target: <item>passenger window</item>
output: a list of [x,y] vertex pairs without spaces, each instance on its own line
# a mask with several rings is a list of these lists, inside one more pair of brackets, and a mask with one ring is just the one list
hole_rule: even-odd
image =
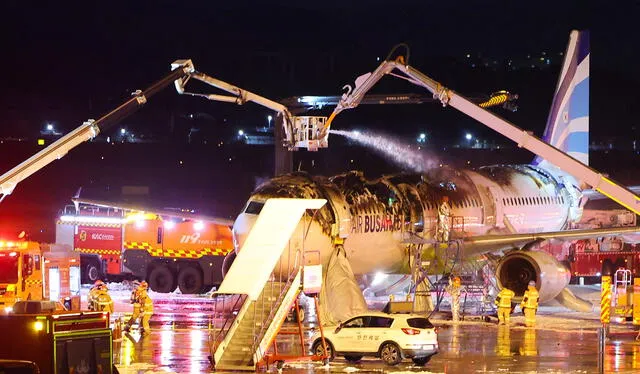
[[346,322],[343,327],[346,328],[360,328],[365,326],[365,317],[358,317]]
[[40,270],[41,266],[40,257],[40,255],[34,255],[35,268],[36,270]]
[[409,318],[408,320],[407,318],[407,323],[410,327],[414,328],[425,329],[432,328],[434,327],[431,323],[427,318]]
[[388,328],[392,326],[393,320],[392,318],[382,317],[373,316],[369,318],[369,323],[366,327],[379,328]]
[[31,255],[25,254],[23,257],[23,276],[28,276],[32,274],[33,273],[34,263],[33,258]]

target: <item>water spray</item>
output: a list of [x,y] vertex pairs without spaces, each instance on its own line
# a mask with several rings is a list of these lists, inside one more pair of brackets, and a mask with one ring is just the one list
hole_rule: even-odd
[[431,169],[438,168],[439,164],[438,160],[419,151],[419,150],[410,148],[407,144],[399,140],[378,134],[364,134],[358,131],[329,130],[330,133],[343,136],[357,142],[374,150],[378,153],[386,157],[395,163],[419,173],[423,173]]

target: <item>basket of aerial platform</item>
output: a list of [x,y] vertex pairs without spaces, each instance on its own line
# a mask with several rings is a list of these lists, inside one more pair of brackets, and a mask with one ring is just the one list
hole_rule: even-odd
[[0,316],[0,331],[11,339],[5,339],[0,345],[0,359],[29,361],[37,364],[41,374],[84,373],[114,373],[112,361],[112,331],[109,325],[109,314],[105,312],[56,312],[54,303],[46,301],[38,302],[22,302],[16,305],[16,311]]

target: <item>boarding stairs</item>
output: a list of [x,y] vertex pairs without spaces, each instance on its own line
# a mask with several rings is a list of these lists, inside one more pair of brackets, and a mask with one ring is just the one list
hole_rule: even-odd
[[219,289],[213,296],[216,300],[216,310],[224,316],[222,326],[215,329],[210,336],[210,359],[215,370],[254,371],[262,361],[302,288],[302,248],[294,248],[288,241],[295,235],[301,235],[306,231],[304,225],[299,224],[307,209],[318,209],[327,201],[320,199],[270,199],[265,204]]
[[254,371],[257,364],[261,361],[287,315],[301,288],[301,272],[297,271],[293,278],[285,282],[272,280],[267,282],[257,300],[252,301],[245,298],[242,306],[237,315],[230,316],[233,321],[227,332],[220,330],[218,334],[214,339],[215,350],[213,356],[216,370],[239,370]]
[[491,315],[496,311],[494,303],[495,297],[499,291],[494,271],[495,267],[495,260],[488,256],[480,256],[472,261],[464,261],[459,264],[456,274],[461,276],[464,293],[461,302],[461,314]]

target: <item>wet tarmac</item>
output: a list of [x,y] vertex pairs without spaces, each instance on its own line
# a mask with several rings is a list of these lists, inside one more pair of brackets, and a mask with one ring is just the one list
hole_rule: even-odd
[[[285,363],[282,372],[299,373],[325,372],[330,373],[358,372],[367,373],[371,372],[474,373],[598,373],[597,329],[600,325],[597,313],[584,314],[569,312],[560,312],[553,308],[541,307],[536,328],[524,328],[522,315],[514,314],[510,326],[500,326],[482,321],[454,323],[436,317],[432,319],[438,330],[440,350],[425,367],[417,367],[409,359],[392,368],[373,358],[366,358],[355,364],[347,362],[341,356],[325,367],[319,362],[294,361]],[[169,297],[155,300],[155,313],[151,321],[152,331],[150,335],[142,337],[135,331],[114,344],[114,361],[120,373],[201,373],[212,372],[209,362],[209,332],[222,322],[215,314],[211,300],[205,297],[170,295]],[[631,325],[613,325],[606,347],[604,372],[640,373],[640,341],[635,340],[637,333]],[[302,354],[297,334],[278,337],[278,351],[282,354]],[[116,306],[116,318],[130,307],[124,302]],[[284,329],[295,332],[297,324],[285,323]],[[268,367],[266,371],[277,372],[276,367]]]
[[[439,324],[440,352],[424,367],[416,367],[409,359],[394,367],[389,367],[374,359],[365,359],[356,364],[349,363],[340,357],[326,367],[319,363],[297,361],[285,363],[283,371],[292,373],[331,372],[426,372],[449,373],[529,373],[533,372],[554,373],[597,373],[598,365],[597,334],[594,330],[559,330],[533,329],[513,324],[509,327],[479,322],[461,324]],[[205,318],[187,328],[157,321],[152,326],[152,334],[142,337],[136,331],[114,344],[115,361],[121,373],[142,373],[157,372],[194,373],[211,372],[208,357],[208,323]],[[606,346],[605,363],[605,372],[633,373],[640,371],[640,342],[635,341],[636,333],[629,331],[613,333]],[[278,351],[283,354],[301,354],[298,337],[290,335],[278,338]],[[286,328],[295,330],[294,324],[287,324]],[[268,371],[277,371],[274,367]]]

